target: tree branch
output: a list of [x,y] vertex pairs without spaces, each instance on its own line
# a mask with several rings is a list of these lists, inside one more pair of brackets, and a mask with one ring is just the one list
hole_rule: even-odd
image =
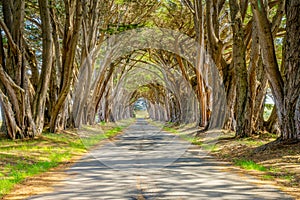
[[7,27],[6,25],[2,20],[1,18],[0,20],[0,24],[4,31],[8,39],[9,45],[11,46],[14,53],[19,53],[20,51],[18,47],[13,40],[12,36],[11,36],[10,32]]

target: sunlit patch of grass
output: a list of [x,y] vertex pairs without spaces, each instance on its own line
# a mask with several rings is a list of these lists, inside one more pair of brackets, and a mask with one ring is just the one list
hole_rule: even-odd
[[0,198],[5,194],[6,194],[12,189],[15,184],[16,183],[9,181],[11,180],[4,179],[0,179]]
[[286,175],[285,175],[279,177],[288,181],[291,182],[294,180],[294,177],[295,179],[294,175],[288,174]]
[[267,168],[262,165],[258,164],[251,160],[237,159],[235,161],[234,159],[234,164],[241,167],[242,168],[248,170],[266,171],[267,171]]
[[105,121],[101,121],[99,124],[103,126],[107,124],[106,123]]
[[254,146],[254,147],[263,145],[264,144],[266,143],[263,141],[262,141],[255,139],[251,138],[247,138],[245,139],[239,139],[239,143],[244,144],[250,146]]
[[200,138],[184,134],[180,134],[180,133],[177,129],[167,126],[163,126],[162,128],[164,129],[162,130],[172,133],[180,135],[178,136],[185,140],[190,142],[192,144],[200,146],[204,143],[203,142]]
[[196,137],[185,135],[181,135],[179,136],[185,140],[189,141],[190,143],[194,145],[201,146],[201,148],[207,151],[216,151],[216,145],[213,143],[207,143],[203,142],[203,139],[198,137]]
[[270,172],[275,173],[279,173],[280,171],[280,169],[275,167],[273,167],[269,169]]
[[164,126],[163,129],[165,131],[173,133],[177,133],[179,132],[175,129],[167,126]]
[[262,176],[262,179],[265,180],[274,180],[274,176],[273,176],[269,174],[266,174]]
[[101,141],[101,140],[110,138],[116,136],[122,129],[122,127],[116,127],[114,128],[109,130],[102,134],[97,134],[87,138],[82,138],[82,142],[85,147],[88,148],[92,147],[93,146]]
[[50,169],[68,161],[75,155],[81,155],[87,151],[90,148],[97,144],[102,140],[113,137],[122,131],[122,129],[130,124],[124,122],[124,125],[117,127],[113,127],[103,132],[97,132],[100,134],[94,134],[89,137],[83,139],[75,135],[60,133],[62,134],[45,133],[39,138],[31,140],[16,140],[14,141],[6,139],[0,139],[0,199],[12,189],[15,184],[22,182],[25,178],[48,171]]
[[[190,140],[189,140],[192,144],[197,145],[199,146],[203,144],[204,143],[200,140],[199,139],[199,138],[194,137]],[[207,145],[207,147],[208,147],[208,146]]]
[[192,143],[190,144],[199,145],[199,146],[202,145],[203,142],[198,139],[200,138],[192,137],[184,137],[190,142]]
[[191,136],[184,134],[180,134],[179,136],[183,139],[191,143],[191,144],[200,146],[204,143],[203,142],[200,138]]
[[48,171],[49,169],[57,166],[61,162],[55,161],[45,161],[43,162],[37,162],[33,164],[29,164],[25,162],[20,162],[17,164],[13,165],[9,164],[4,167],[6,172],[7,172],[6,176],[1,176],[0,179],[0,196],[2,196],[6,194],[12,189],[14,185],[21,182],[27,177],[28,177],[44,172]]
[[202,143],[202,148],[207,151],[214,152],[216,152],[218,149],[215,143],[204,143],[203,145]]

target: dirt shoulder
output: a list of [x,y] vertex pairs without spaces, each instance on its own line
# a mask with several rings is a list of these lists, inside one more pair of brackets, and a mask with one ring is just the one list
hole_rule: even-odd
[[263,151],[257,151],[257,148],[274,140],[274,137],[267,134],[260,136],[244,139],[234,139],[230,133],[226,134],[219,140],[211,154],[219,160],[230,162],[234,165],[239,165],[239,163],[245,163],[249,165],[248,161],[254,161],[250,163],[257,164],[258,167],[262,167],[262,170],[246,170],[247,166],[236,167],[243,173],[252,175],[259,178],[262,182],[262,183],[267,182],[279,187],[283,191],[300,200],[300,143],[290,144],[278,144],[267,148]]
[[[33,166],[41,159],[47,160],[53,154],[54,150],[58,156],[62,150],[68,151],[68,156],[57,166],[46,170],[46,172],[40,172],[34,175],[30,175],[23,180],[16,184],[14,184],[12,189],[0,199],[11,200],[24,199],[34,195],[41,194],[53,191],[53,186],[59,186],[68,176],[66,170],[79,160],[82,156],[86,155],[87,150],[81,139],[76,139],[77,135],[72,129],[67,131],[64,131],[59,134],[54,134],[43,136],[35,140],[21,141],[11,141],[4,139],[0,140],[1,145],[0,152],[1,159],[0,161],[0,175],[6,173],[5,176],[0,177],[0,181],[13,179],[11,177],[12,171],[20,173],[28,170],[28,167]],[[88,149],[90,150],[104,144],[109,140],[113,140],[113,137],[121,133],[121,129],[125,130],[128,125],[132,123],[131,121],[116,124],[106,124],[101,126],[89,127],[91,133],[95,130],[100,130],[93,140],[87,141]],[[37,158],[34,160],[30,160],[30,163],[26,165],[26,168],[22,168],[23,165],[16,169],[13,168],[30,159],[29,158]],[[42,150],[46,149],[45,154]],[[1,162],[5,158],[5,162]],[[28,157],[28,159],[23,160]]]
[[60,166],[53,168],[49,171],[35,176],[26,178],[23,182],[14,186],[13,190],[2,198],[4,200],[18,200],[25,199],[29,197],[34,195],[41,194],[53,191],[53,186],[60,186],[58,185],[62,183],[62,180],[66,179],[68,175],[65,173],[66,169],[67,169],[75,163],[81,156],[77,156],[77,157],[72,159],[70,162],[62,164]]

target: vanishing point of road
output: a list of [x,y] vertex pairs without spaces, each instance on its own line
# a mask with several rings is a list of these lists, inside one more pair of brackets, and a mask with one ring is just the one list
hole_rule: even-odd
[[69,176],[59,187],[55,187],[53,192],[31,197],[30,200],[65,200],[69,199],[76,200],[88,200],[93,199],[114,200],[132,200],[137,199],[141,200],[148,199],[180,200],[223,199],[233,200],[260,199],[292,199],[292,198],[270,185],[261,184],[252,177],[231,172],[228,172],[226,165],[215,160],[209,156],[205,155],[199,147],[192,145],[175,135],[163,131],[159,128],[148,123],[143,119],[138,119],[136,123],[128,127],[124,132],[113,140],[102,145],[92,151],[67,170]]

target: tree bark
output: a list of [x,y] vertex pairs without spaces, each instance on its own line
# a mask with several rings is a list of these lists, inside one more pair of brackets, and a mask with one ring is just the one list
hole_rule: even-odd
[[[76,47],[78,42],[81,24],[82,22],[82,0],[76,0],[76,2],[72,1],[66,1],[66,12],[67,10],[66,16],[65,33],[63,41],[63,54],[62,58],[63,62],[62,65],[63,73],[62,71],[61,87],[59,95],[54,107],[51,112],[50,127],[50,132],[56,132],[57,128],[57,123],[58,115],[64,106],[67,97],[70,91],[74,77],[73,74],[75,66],[74,60],[75,58]],[[75,10],[73,10],[74,6],[72,3],[76,3]],[[75,17],[72,15],[75,11]]]
[[230,11],[232,23],[233,35],[233,64],[235,69],[236,81],[237,86],[236,89],[236,119],[237,123],[236,128],[236,137],[245,137],[251,135],[251,132],[248,132],[247,128],[249,125],[251,119],[246,117],[249,113],[248,106],[246,105],[250,102],[247,102],[248,98],[248,83],[247,79],[246,56],[245,58],[246,48],[244,42],[244,32],[242,23],[240,7],[237,0],[230,0]]
[[300,52],[299,48],[300,44],[300,1],[296,0],[286,0],[286,15],[287,19],[286,24],[286,41],[285,52],[286,50],[285,59],[285,72],[284,76],[285,84],[284,91],[283,108],[282,106],[283,114],[283,118],[281,123],[282,135],[282,140],[300,140],[299,123],[299,117],[300,119],[299,110],[300,88]]
[[283,107],[284,92],[283,91],[284,85],[282,77],[280,73],[278,63],[276,58],[275,49],[271,26],[266,11],[265,6],[262,1],[251,0],[253,11],[254,16],[259,32],[259,38],[262,54],[263,61],[266,67],[267,76],[271,86],[272,92],[275,97],[275,102],[278,107],[278,111],[279,121],[282,117],[282,111],[279,109]]
[[265,6],[262,1],[251,0],[255,19],[258,26],[260,43],[262,49],[263,61],[265,64],[269,82],[271,86],[272,92],[275,98],[275,103],[277,107],[277,112],[279,125],[282,132],[280,139],[284,141],[287,140],[299,140],[300,136],[298,125],[299,120],[298,101],[300,94],[300,55],[299,51],[300,41],[300,30],[299,26],[300,22],[300,2],[297,0],[286,0],[286,8],[285,6],[287,20],[286,23],[286,42],[285,46],[284,69],[285,69],[283,77],[280,72],[276,58],[271,25],[267,17]]
[[1,93],[0,97],[5,118],[6,131],[8,136],[12,139],[30,137],[36,136],[38,132],[33,119],[32,119],[30,98],[32,95],[31,83],[26,74],[26,60],[23,35],[24,29],[24,24],[25,2],[20,0],[13,1],[10,0],[6,1],[2,1],[2,5],[4,17],[4,23],[0,18],[0,24],[6,36],[8,42],[6,54],[5,58],[0,66],[0,79],[2,83]]
[[36,126],[37,130],[37,134],[41,134],[42,130],[44,126],[44,117],[46,98],[49,86],[51,72],[52,66],[52,59],[53,55],[52,52],[53,47],[52,36],[51,22],[48,1],[39,0],[39,4],[41,20],[43,44],[42,61],[43,59],[40,78],[38,83],[35,97],[33,103],[33,116]]

